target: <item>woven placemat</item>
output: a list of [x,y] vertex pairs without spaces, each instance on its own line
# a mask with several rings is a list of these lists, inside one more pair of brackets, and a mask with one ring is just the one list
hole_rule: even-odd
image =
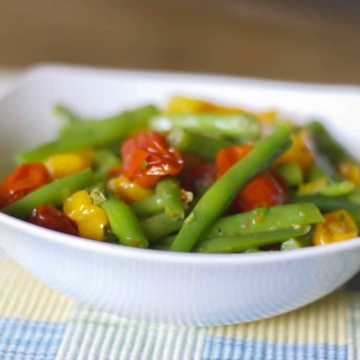
[[212,327],[185,327],[143,323],[92,309],[85,305],[81,304],[38,281],[9,258],[0,260],[0,359],[48,359],[75,359],[174,360],[178,359],[225,360],[256,359],[260,360],[319,359],[355,360],[359,358],[358,350],[360,339],[360,293],[356,278],[345,287],[314,303],[295,311],[268,319],[242,324]]

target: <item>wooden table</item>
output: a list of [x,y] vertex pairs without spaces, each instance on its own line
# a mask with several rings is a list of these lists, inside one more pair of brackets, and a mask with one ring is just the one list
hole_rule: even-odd
[[202,72],[305,81],[360,84],[360,11],[355,0],[339,6],[332,0],[322,3],[314,1],[300,5],[293,1],[259,1],[213,0],[153,1],[67,0],[52,2],[41,0],[26,1],[18,0],[1,0],[0,5],[0,65],[20,67],[40,62],[62,62],[117,67]]

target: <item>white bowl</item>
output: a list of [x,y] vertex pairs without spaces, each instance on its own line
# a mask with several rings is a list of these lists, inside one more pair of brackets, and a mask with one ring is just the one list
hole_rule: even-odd
[[[295,251],[249,254],[219,255],[164,252],[131,248],[77,238],[43,229],[0,213],[0,246],[24,268],[52,287],[94,307],[127,317],[152,322],[191,325],[215,325],[250,321],[286,312],[309,303],[333,291],[354,275],[360,268],[360,239],[319,247],[307,248]],[[54,103],[62,102],[85,116],[94,117],[112,114],[120,109],[150,102],[161,104],[172,94],[181,93],[226,103],[265,109],[275,107],[300,120],[314,116],[325,119],[326,124],[354,151],[360,134],[359,124],[355,119],[360,117],[360,93],[357,87],[311,85],[198,75],[110,70],[47,65],[31,69],[15,87],[0,100],[1,168],[3,173],[11,169],[13,156],[18,151],[51,139],[56,135],[59,126],[50,114]]]

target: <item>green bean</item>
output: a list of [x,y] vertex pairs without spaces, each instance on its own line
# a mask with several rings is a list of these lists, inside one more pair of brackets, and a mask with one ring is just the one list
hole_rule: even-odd
[[309,201],[308,203],[296,204],[287,204],[274,206],[267,208],[260,208],[250,211],[222,217],[218,220],[206,231],[201,235],[201,239],[223,236],[227,237],[235,235],[246,235],[254,233],[263,232],[288,228],[295,226],[302,226],[312,224],[323,221],[323,217],[317,207]]
[[[201,240],[212,238],[246,235],[263,232],[267,232],[312,224],[323,221],[323,218],[316,206],[310,203],[304,204],[293,204],[279,205],[268,208],[260,208],[247,212],[221,217],[201,236]],[[180,229],[182,222],[169,219],[162,213],[142,221],[141,224],[143,230],[147,235],[152,243],[161,245],[164,237],[166,238],[167,244],[169,244],[167,235],[175,232]],[[176,235],[170,235],[174,239]]]
[[307,239],[304,240],[304,239],[300,237],[301,238],[291,238],[283,242],[282,243],[280,249],[282,251],[294,250],[302,248],[311,246],[312,244],[311,240]]
[[109,221],[112,231],[118,238],[120,243],[127,246],[146,248],[148,247],[148,241],[139,224],[137,217],[128,205],[113,194],[111,193],[106,193],[103,201],[99,204],[105,211]]
[[294,186],[299,185],[302,181],[303,178],[301,169],[297,163],[293,162],[294,163],[283,164],[285,165],[280,165],[275,168],[274,167],[274,172],[281,175],[286,181],[290,186]]
[[164,205],[165,213],[168,217],[176,220],[179,219],[183,219],[185,216],[185,208],[181,198],[181,187],[177,179],[170,177],[164,177],[157,183],[156,188],[156,192],[158,196],[162,199]]
[[140,217],[150,217],[160,213],[160,212],[164,211],[164,204],[163,199],[156,194],[155,195],[147,197],[137,201],[132,204],[131,205],[132,210]]
[[312,141],[316,151],[323,155],[326,158],[336,167],[338,163],[344,161],[348,161],[358,165],[360,165],[359,161],[345,149],[345,147],[336,140],[330,133],[323,124],[317,121],[313,121],[306,125],[308,130],[309,130]]
[[[242,252],[249,253],[260,252],[259,247],[274,244],[283,241],[281,245],[281,251],[290,250],[310,246],[311,244],[311,226],[306,225],[301,227],[288,228],[277,230],[273,230],[252,234],[211,238],[199,241],[194,248],[194,252],[219,253],[231,253]],[[174,240],[176,235],[169,235],[152,244],[150,248],[158,250],[169,250]],[[282,240],[287,239],[286,242]]]
[[175,127],[188,130],[193,132],[213,134],[217,136],[223,136],[231,138],[235,138],[258,139],[261,131],[261,126],[257,119],[253,115],[247,114],[227,114],[201,113],[195,114],[165,114],[156,116],[151,119],[149,125],[151,128],[157,131],[168,131]]
[[206,136],[199,134],[190,132],[186,130],[178,128],[176,128],[171,131],[167,137],[168,142],[184,153],[189,153],[210,161],[214,161],[218,151],[229,146],[233,144],[233,143],[224,139],[217,138]]
[[100,131],[103,138],[104,143],[100,146],[106,146],[122,139],[130,134],[134,133],[148,127],[148,123],[150,118],[158,114],[159,110],[153,105],[145,105],[129,111],[128,110],[124,111],[119,114],[103,119],[92,119],[75,124],[69,127],[62,137],[71,136],[84,136],[84,133],[94,136],[98,132]]
[[321,191],[320,189],[320,194],[327,196],[335,196],[345,195],[349,193],[355,189],[355,186],[353,182],[345,180],[337,182],[331,182],[325,186]]
[[160,213],[149,218],[144,219],[140,221],[141,228],[150,242],[154,242],[162,238],[179,230],[183,224],[183,220],[180,219],[176,220],[169,217],[164,213]]
[[360,209],[360,191],[356,190],[346,195],[333,197],[330,197],[318,194],[314,195],[299,196],[295,193],[290,193],[289,201],[295,203],[312,203],[316,205],[321,211],[332,211],[336,209],[343,208],[350,210],[356,209]]
[[327,178],[319,179],[311,182],[305,183],[300,185],[297,191],[298,196],[307,196],[311,195],[320,194],[325,196],[334,197],[345,195],[351,192],[356,188],[353,182],[345,180],[339,181],[333,181]]
[[312,195],[300,196],[295,193],[290,193],[289,201],[291,202],[300,204],[305,203],[312,203],[323,213],[334,211],[340,209],[344,209],[348,211],[354,219],[356,223],[360,226],[360,192],[355,190],[350,193],[346,195],[340,196],[325,196],[320,194]]
[[104,241],[107,242],[115,244],[119,244],[119,239],[113,232],[110,225],[106,225],[104,228]]
[[[326,196],[336,196],[345,195],[349,193],[355,189],[354,183],[343,178],[331,172],[326,165],[319,161],[319,156],[315,155],[316,160],[310,167],[307,172],[307,183],[303,184],[303,186],[299,188],[299,195],[307,195],[319,193]],[[309,194],[304,194],[304,186],[306,187]]]
[[117,156],[111,151],[107,149],[101,149],[97,151],[96,152],[93,158],[92,165],[92,166],[94,170],[95,176],[97,182],[105,181],[107,178],[107,172],[112,168],[118,166],[121,162],[120,163],[120,158]]
[[289,129],[285,126],[279,126],[270,136],[262,140],[243,158],[234,165],[208,189],[195,206],[191,213],[185,220],[171,248],[174,251],[191,251],[200,236],[223,212],[229,205],[238,191],[253,177],[265,169],[283,152],[291,146],[291,134]]
[[65,126],[64,128],[77,123],[81,123],[83,120],[68,108],[62,104],[58,104],[54,107],[54,111],[56,115],[62,119]]
[[119,115],[101,121],[97,120],[90,120],[74,124],[67,129],[60,137],[59,139],[49,143],[44,144],[36,148],[24,152],[17,155],[17,162],[27,162],[40,161],[54,154],[75,151],[87,148],[96,148],[110,145],[126,137],[132,133],[140,130],[146,127],[149,118],[158,112],[154,106],[148,105],[134,110],[130,112],[124,112]]
[[56,207],[61,206],[68,196],[69,197],[74,192],[90,186],[94,181],[93,173],[90,169],[86,169],[79,172],[57,180],[55,180],[33,191],[17,201],[3,208],[1,212],[15,217],[21,219],[27,219],[35,207],[42,204],[52,205]]
[[264,246],[274,244],[293,237],[303,236],[311,230],[311,226],[307,226],[269,231],[265,232],[255,233],[247,235],[224,236],[202,240],[197,243],[194,248],[194,252],[211,253],[236,253],[244,251],[250,248]]
[[306,171],[306,180],[307,182],[311,182],[325,178],[327,178],[329,175],[328,171],[322,166],[321,166],[317,163],[314,161],[309,167]]

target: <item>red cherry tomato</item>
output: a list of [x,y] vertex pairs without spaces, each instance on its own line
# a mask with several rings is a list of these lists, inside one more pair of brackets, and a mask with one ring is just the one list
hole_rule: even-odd
[[122,147],[121,151],[123,162],[123,167],[124,175],[139,185],[146,188],[153,187],[161,177],[168,175],[177,176],[182,169],[184,163],[178,150],[168,144],[165,137],[153,131],[145,131],[136,134],[125,141]]
[[225,172],[239,160],[243,158],[255,145],[248,143],[250,144],[238,145],[230,146],[219,151],[216,156],[216,163],[218,171],[217,176],[218,177],[222,176]]
[[[268,171],[265,171],[252,178],[237,195],[235,199],[232,207],[244,211],[249,211],[258,207],[268,207],[285,203],[287,196],[287,186],[285,181],[276,177]],[[253,148],[253,144],[248,144],[244,145],[236,145],[228,147],[219,151],[216,158],[216,162],[218,169],[217,177],[221,176],[233,165],[239,160],[240,160]]]
[[270,172],[266,171],[259,174],[252,179],[239,193],[236,198],[236,201],[239,207],[244,211],[249,211],[255,208],[260,207],[268,207],[276,205],[282,204],[286,201],[287,195],[287,191],[273,175]]
[[71,235],[79,236],[77,228],[76,222],[66,216],[63,212],[52,206],[48,205],[38,205],[32,212],[28,220],[30,223],[52,230],[60,232]]
[[197,164],[190,168],[184,175],[182,183],[185,190],[193,192],[195,194],[202,193],[204,189],[205,189],[214,183],[216,179],[217,175],[217,168],[215,163],[207,162],[203,162],[198,164]]
[[14,172],[6,176],[3,181],[0,185],[0,209],[23,197],[32,191],[52,181],[51,175],[49,173],[45,165],[41,163],[24,163],[17,167]]

